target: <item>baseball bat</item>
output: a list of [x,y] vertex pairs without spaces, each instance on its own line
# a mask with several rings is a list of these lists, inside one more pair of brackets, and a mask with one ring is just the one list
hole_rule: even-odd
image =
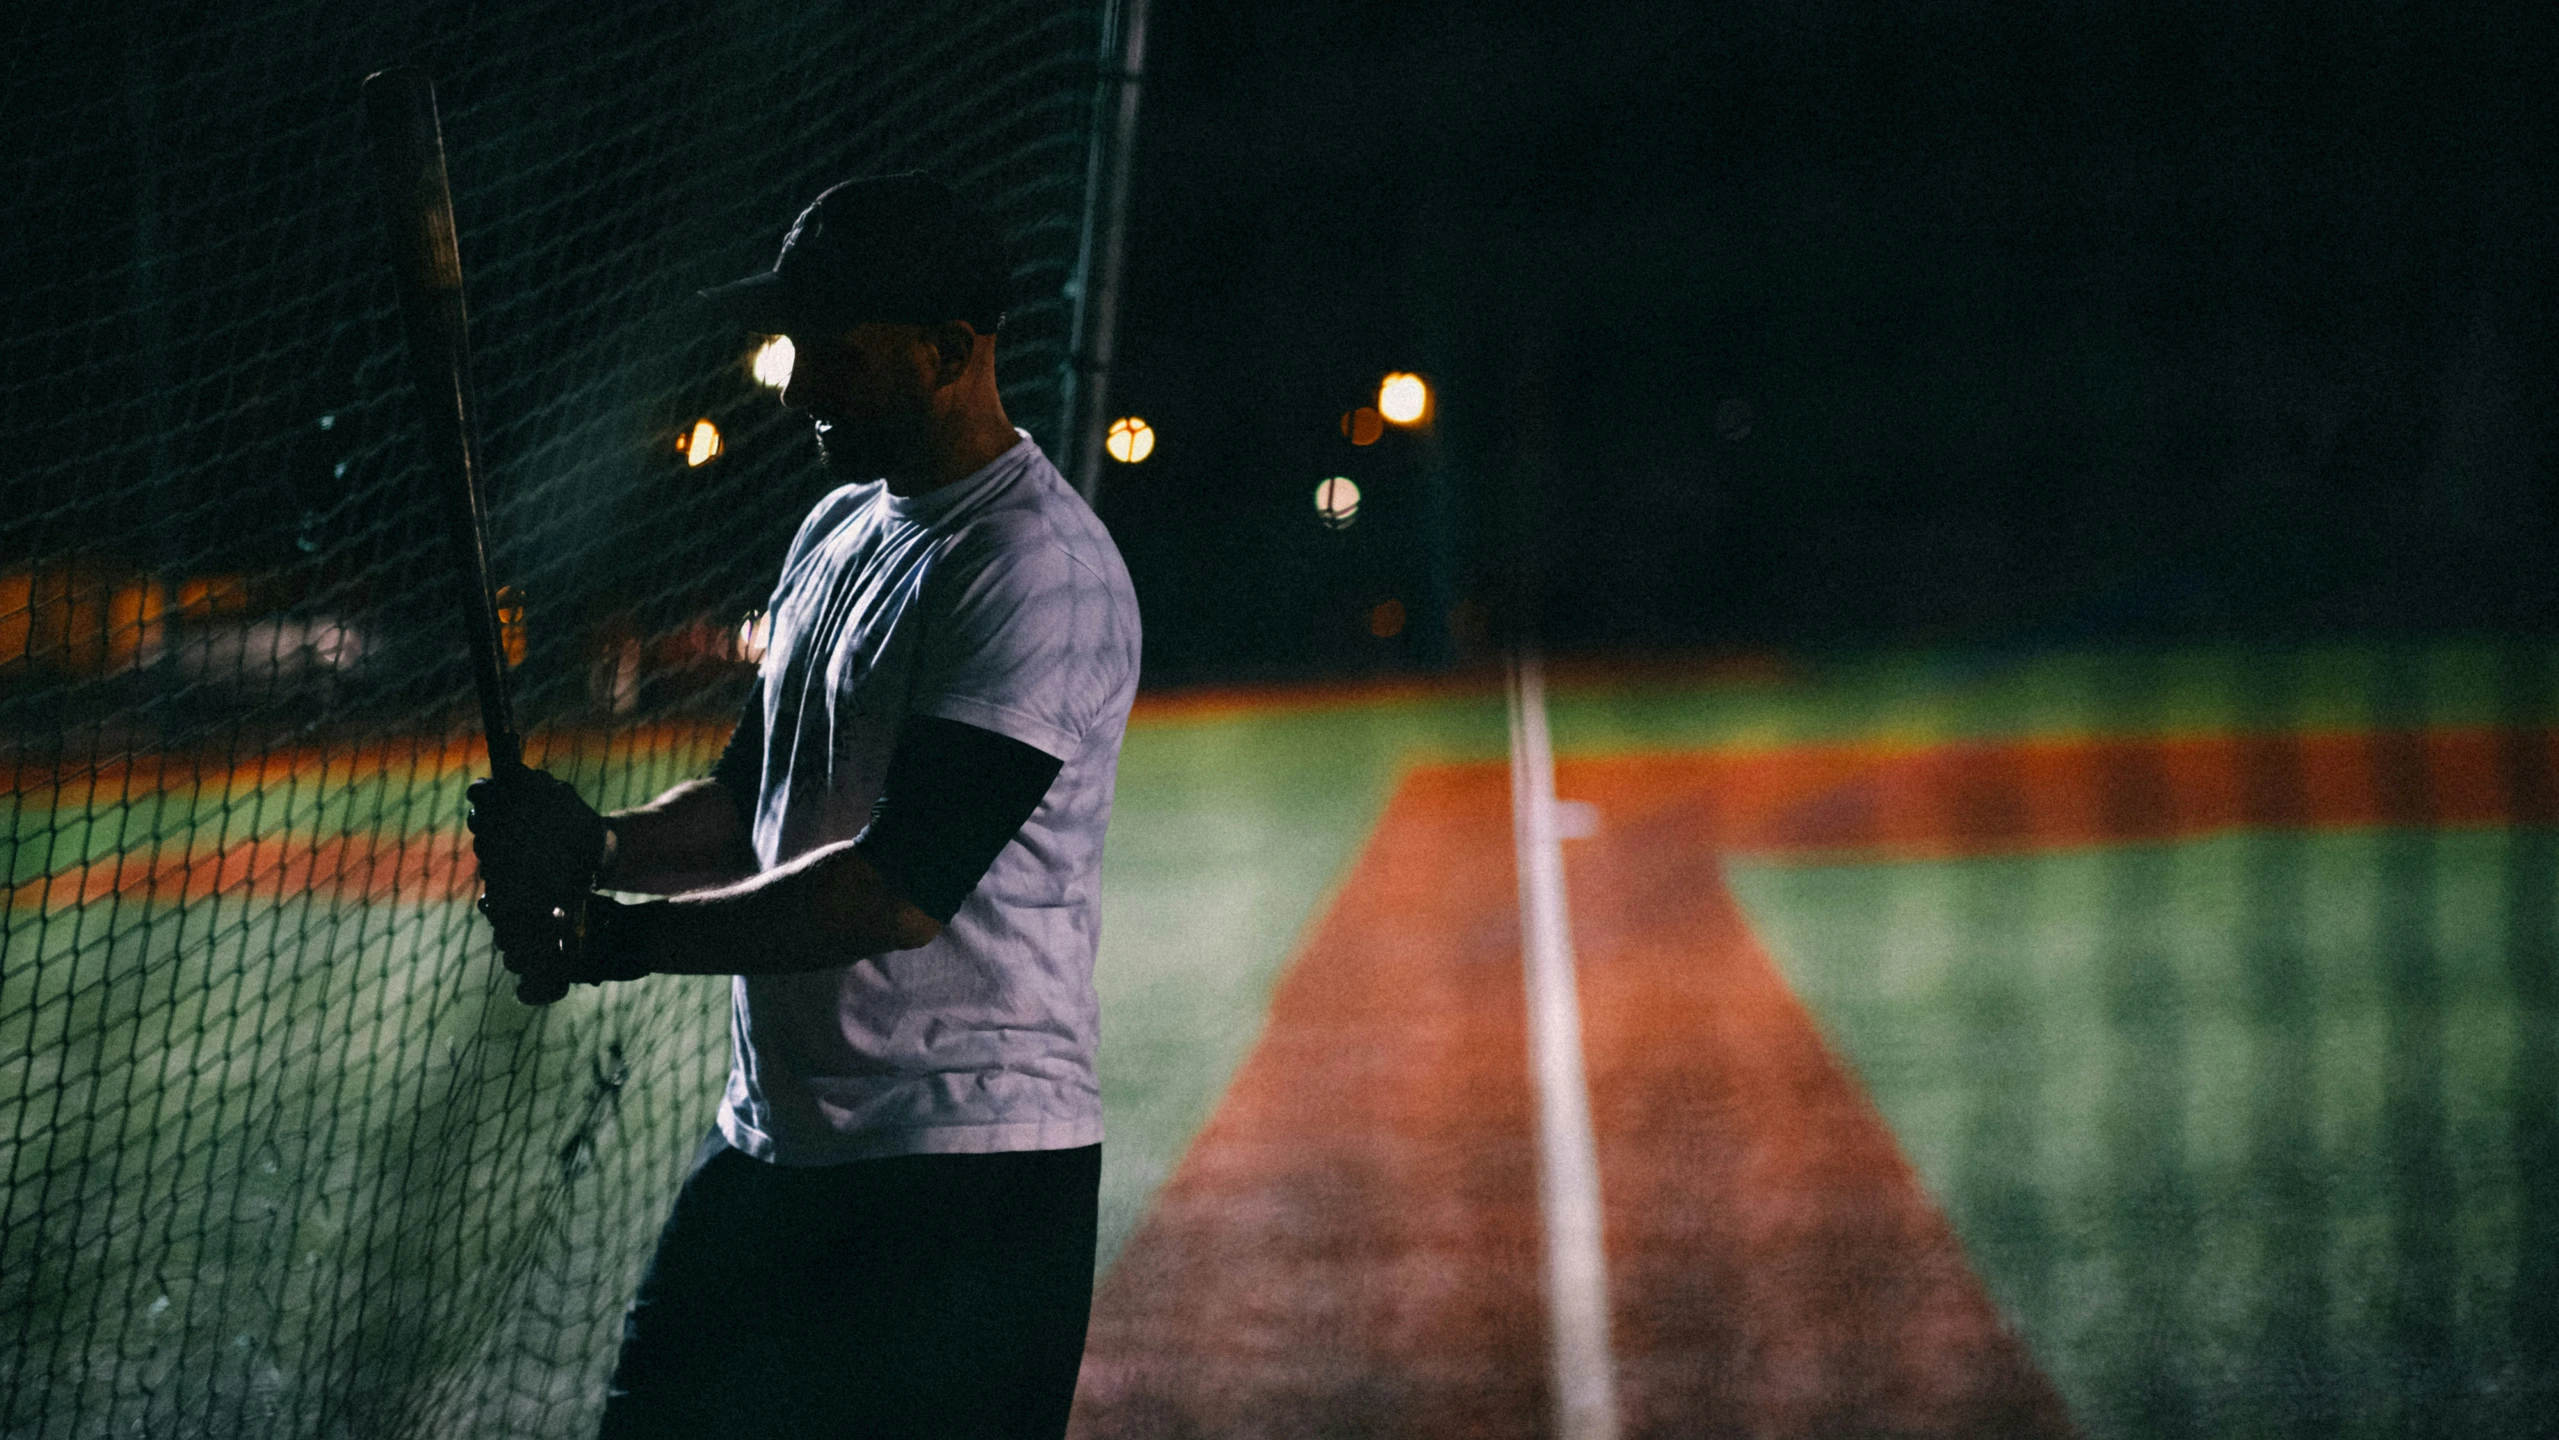
[[[461,261],[432,81],[416,68],[398,67],[371,74],[361,86],[370,147],[399,301],[411,375],[423,424],[431,478],[438,492],[491,768],[501,782],[523,771],[523,745],[514,720],[487,546],[476,444]],[[526,1004],[547,1005],[566,994],[566,980],[539,974],[519,976],[516,995]],[[584,917],[570,916],[573,942]]]

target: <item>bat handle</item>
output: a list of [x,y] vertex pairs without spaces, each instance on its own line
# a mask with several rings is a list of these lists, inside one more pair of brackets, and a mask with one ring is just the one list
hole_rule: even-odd
[[[526,773],[521,737],[511,730],[493,728],[486,736],[492,775],[502,782]],[[565,997],[570,983],[558,974],[536,972],[518,975],[515,993],[519,1002],[529,1006],[548,1006]],[[572,904],[573,913],[566,918],[572,952],[583,937],[585,903],[582,896]]]
[[516,996],[519,1002],[528,1006],[548,1006],[565,997],[569,988],[569,982],[559,976],[547,974],[528,974],[517,977]]
[[513,777],[527,770],[523,757],[522,737],[510,729],[492,729],[485,734],[492,775],[502,781]]
[[[538,971],[518,975],[516,993],[518,1001],[529,1006],[547,1006],[565,997],[569,988],[569,981],[559,973]],[[587,897],[581,893],[557,917],[562,928],[565,968],[575,968],[584,944],[587,924]]]

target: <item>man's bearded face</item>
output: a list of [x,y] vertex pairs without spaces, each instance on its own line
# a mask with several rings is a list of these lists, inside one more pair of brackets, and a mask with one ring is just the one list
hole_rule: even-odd
[[921,327],[868,322],[837,335],[821,335],[795,342],[793,371],[781,394],[786,407],[804,410],[812,419],[824,463],[832,471],[851,481],[919,475],[926,461],[933,392],[932,349],[921,341]]

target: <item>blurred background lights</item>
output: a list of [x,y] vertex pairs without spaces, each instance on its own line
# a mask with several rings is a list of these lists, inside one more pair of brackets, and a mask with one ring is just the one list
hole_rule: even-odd
[[1114,420],[1108,432],[1105,444],[1108,454],[1116,461],[1133,464],[1146,460],[1155,446],[1155,432],[1143,418],[1131,416]]
[[1406,608],[1399,599],[1388,598],[1377,605],[1369,612],[1368,623],[1370,633],[1379,640],[1395,637],[1404,629],[1407,619]]
[[783,388],[791,377],[795,356],[794,344],[787,336],[777,335],[767,338],[753,353],[748,363],[754,379],[761,385],[778,390]]
[[1419,376],[1405,372],[1394,372],[1384,377],[1379,384],[1377,410],[1384,420],[1399,425],[1412,425],[1422,420],[1427,414],[1431,397],[1428,386]]
[[1348,526],[1356,516],[1361,500],[1359,487],[1349,478],[1336,476],[1325,480],[1315,490],[1315,507],[1328,527],[1338,529]]
[[500,630],[501,648],[507,668],[521,667],[528,650],[527,618],[523,591],[513,586],[500,586],[495,597],[495,610]]
[[710,419],[704,418],[696,421],[678,443],[679,452],[683,454],[688,467],[698,467],[707,463],[721,453],[723,444],[719,430]]
[[1382,436],[1385,420],[1375,408],[1362,406],[1344,414],[1340,423],[1341,432],[1356,446],[1367,446],[1375,443]]
[[750,664],[761,664],[769,647],[771,620],[769,613],[761,608],[747,612],[737,630],[738,659]]

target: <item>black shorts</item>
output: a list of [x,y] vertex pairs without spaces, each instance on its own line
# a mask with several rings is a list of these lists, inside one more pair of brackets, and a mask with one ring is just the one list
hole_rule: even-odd
[[600,1434],[606,1440],[779,1436],[1059,1438],[1066,1426],[1091,1308],[1100,1149],[898,1157],[822,1167],[778,1167],[719,1144],[685,1181],[631,1308]]

